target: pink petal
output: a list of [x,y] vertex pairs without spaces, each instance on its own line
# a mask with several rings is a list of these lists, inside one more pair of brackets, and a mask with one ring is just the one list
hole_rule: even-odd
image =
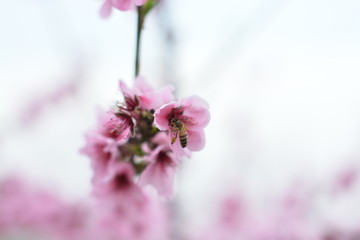
[[113,6],[118,9],[122,11],[126,11],[130,9],[132,6],[132,1],[130,0],[113,0]]
[[[179,136],[174,143],[171,146],[174,153],[178,158],[185,157],[191,158],[191,152],[186,148],[182,148],[181,144],[180,143]],[[169,142],[171,142],[171,136],[169,136]]]
[[188,125],[187,128],[193,130],[199,130],[207,126],[210,120],[210,114],[208,110],[209,107],[206,101],[196,96],[193,96],[188,98],[181,101],[182,105],[186,106],[183,115],[190,119],[194,122],[192,125]]
[[129,89],[124,81],[120,80],[119,83],[119,85],[120,89],[124,96],[127,96],[132,97],[134,95],[132,91]]
[[144,93],[149,92],[153,92],[154,90],[151,85],[148,84],[148,83],[143,77],[139,76],[135,79],[135,89],[138,89],[139,91],[140,92],[136,94]]
[[[133,182],[134,170],[130,163],[126,162],[121,162],[114,160],[116,161],[110,161],[108,165],[108,172],[107,176],[101,179],[101,181],[94,182],[94,186],[93,191],[94,195],[100,198],[106,199],[107,198],[109,199],[114,197],[116,198],[121,195],[123,201],[125,201],[125,198],[137,198],[139,190],[137,185]],[[127,180],[127,185],[122,188],[114,188],[114,184],[117,184],[117,175],[124,175]]]
[[160,194],[168,197],[171,196],[172,192],[173,180],[174,180],[175,170],[173,167],[169,166],[162,166],[161,164],[155,163],[156,164],[151,164],[146,168],[142,174],[140,181],[140,185],[145,185],[149,184],[154,186]]
[[104,4],[101,7],[100,12],[100,16],[103,18],[108,18],[111,14],[112,7],[112,3],[111,0],[105,0]]
[[152,141],[158,145],[163,145],[167,148],[170,149],[170,143],[168,134],[164,132],[159,132],[159,133],[155,135]]
[[[158,97],[159,97],[161,101],[161,105],[166,104],[172,101],[173,99],[174,86],[170,85],[167,85],[158,90]],[[160,107],[159,105],[158,107]]]
[[203,130],[198,130],[200,131],[187,131],[188,137],[188,143],[187,148],[192,151],[199,151],[203,149],[205,145],[205,135]]
[[156,95],[151,93],[152,94],[143,95],[138,97],[140,101],[140,104],[141,108],[149,110],[152,109],[154,109],[154,100],[156,99]]
[[170,103],[156,110],[155,114],[154,115],[154,122],[155,126],[161,130],[167,130],[169,129],[168,120],[168,116],[172,110],[172,109],[176,107],[176,104],[174,103]]
[[157,159],[156,158],[160,151],[162,151],[164,148],[164,146],[160,146],[156,147],[151,153],[150,151],[150,154],[145,157],[146,161],[151,163],[155,163]]
[[86,146],[80,150],[81,153],[88,155],[91,159],[91,165],[93,169],[94,173],[94,177],[93,177],[92,181],[95,182],[102,178],[106,175],[108,167],[109,162],[118,157],[118,154],[116,142],[112,139],[103,136],[99,134],[94,132],[89,132],[91,133],[86,134]]
[[208,109],[209,107],[208,103],[203,99],[195,95],[191,96],[185,99],[181,100],[181,105],[189,106],[190,105],[195,105],[202,108]]
[[169,85],[169,86],[164,87],[156,91],[155,91],[153,87],[146,82],[144,78],[140,77],[139,76],[136,80],[134,90],[135,94],[139,97],[141,107],[145,109],[156,109],[160,107],[165,104],[169,103],[173,98],[173,87]]
[[135,5],[138,6],[142,6],[140,5],[146,4],[144,3],[148,0],[133,0]]
[[110,172],[110,177],[114,177],[117,173],[121,172],[125,173],[128,177],[130,180],[135,173],[133,167],[127,162],[125,162],[111,161],[109,166]]

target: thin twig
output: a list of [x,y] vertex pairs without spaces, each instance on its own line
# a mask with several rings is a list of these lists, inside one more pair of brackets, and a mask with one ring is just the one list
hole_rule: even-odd
[[141,38],[141,34],[143,26],[144,20],[144,13],[143,8],[144,7],[141,6],[137,7],[137,24],[136,43],[136,47],[135,66],[135,76],[136,78],[139,74],[140,70],[140,50]]

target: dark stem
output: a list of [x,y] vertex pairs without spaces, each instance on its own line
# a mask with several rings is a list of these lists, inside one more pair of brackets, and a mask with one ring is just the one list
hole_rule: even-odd
[[144,7],[140,6],[138,7],[137,8],[137,24],[136,43],[136,47],[135,66],[135,76],[136,78],[139,74],[140,68],[140,52],[141,34],[142,30],[144,21],[144,13],[143,8]]

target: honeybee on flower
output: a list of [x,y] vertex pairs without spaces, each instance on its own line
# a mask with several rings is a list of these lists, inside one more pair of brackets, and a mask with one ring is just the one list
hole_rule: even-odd
[[[154,116],[154,124],[160,130],[169,132],[169,137],[172,144],[172,149],[178,157],[191,155],[191,151],[199,151],[203,149],[205,145],[205,139],[204,128],[208,125],[210,118],[209,107],[206,101],[197,96],[193,96],[176,102],[172,102],[165,105],[156,110]],[[182,137],[176,137],[181,133]]]
[[176,140],[178,135],[179,135],[180,143],[183,149],[184,148],[187,146],[187,131],[184,123],[177,118],[173,118],[171,121],[171,127],[172,127],[171,131],[175,132],[175,136],[171,138],[171,144],[173,144]]

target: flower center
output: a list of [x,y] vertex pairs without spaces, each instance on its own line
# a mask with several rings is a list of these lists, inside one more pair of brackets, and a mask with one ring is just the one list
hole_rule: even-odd
[[169,114],[168,117],[169,124],[171,124],[171,121],[174,119],[182,120],[182,116],[184,111],[183,106],[178,106],[180,107],[173,108]]
[[131,182],[130,183],[129,179],[125,173],[121,173],[123,174],[116,175],[116,177],[114,179],[114,189],[118,191],[118,190],[122,190],[128,187],[129,187]]
[[162,164],[168,164],[172,162],[171,159],[166,152],[162,151],[160,151],[157,158],[157,161]]

